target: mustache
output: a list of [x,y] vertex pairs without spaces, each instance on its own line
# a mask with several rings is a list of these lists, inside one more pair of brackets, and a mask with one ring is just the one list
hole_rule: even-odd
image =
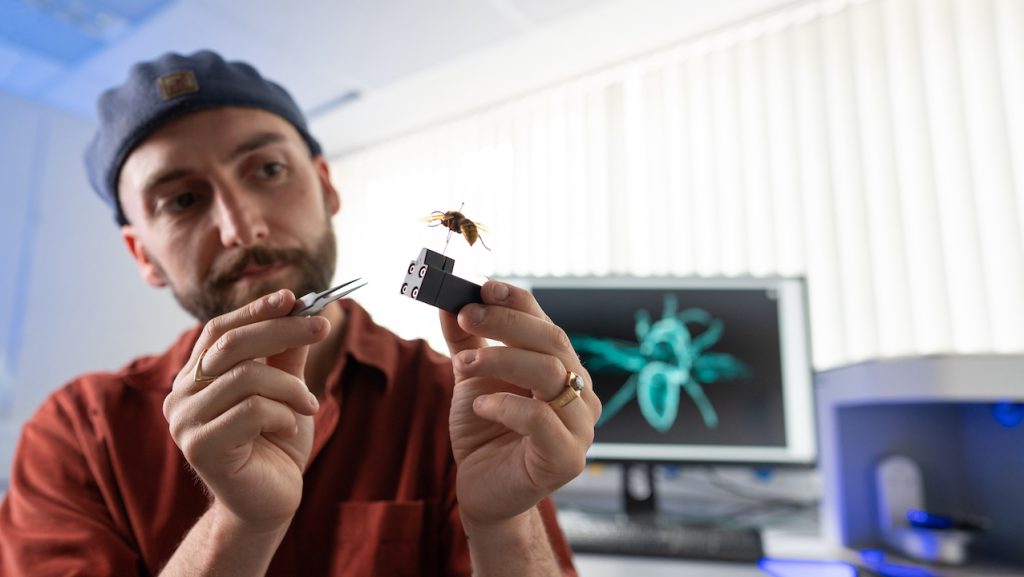
[[226,261],[214,267],[209,277],[209,282],[212,286],[220,288],[232,283],[243,276],[246,269],[251,265],[264,266],[283,264],[293,264],[302,260],[304,255],[300,249],[275,249],[264,247],[252,247],[234,254]]

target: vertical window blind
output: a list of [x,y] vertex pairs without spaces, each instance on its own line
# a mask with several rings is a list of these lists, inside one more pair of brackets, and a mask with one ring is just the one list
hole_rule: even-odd
[[[866,359],[919,354],[1024,351],[1024,3],[1017,0],[833,0],[808,2],[614,65],[346,156],[332,164],[345,207],[339,219],[339,251],[344,268],[399,286],[406,264],[425,245],[440,251],[445,234],[418,222],[432,211],[459,209],[489,228],[483,235],[492,252],[454,240],[447,251],[457,259],[456,271],[501,276],[571,275],[804,276],[807,280],[815,367],[822,369]],[[408,311],[387,298],[365,304],[392,327],[406,323]]]

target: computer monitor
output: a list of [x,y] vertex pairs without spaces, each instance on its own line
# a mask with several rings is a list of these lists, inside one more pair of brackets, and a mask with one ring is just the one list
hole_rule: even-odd
[[587,459],[621,462],[783,465],[812,465],[817,453],[812,387],[812,374],[804,281],[797,278],[577,278],[519,278],[517,282],[531,290],[546,313],[568,333],[605,408]]

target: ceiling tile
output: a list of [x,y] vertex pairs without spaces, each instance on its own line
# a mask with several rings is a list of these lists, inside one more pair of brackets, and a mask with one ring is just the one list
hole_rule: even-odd
[[240,3],[229,0],[211,0],[207,5],[215,5],[225,14],[250,27],[253,32],[301,58],[304,65],[319,70],[321,74],[342,75],[363,86],[378,86],[510,36],[518,31],[486,2],[478,0],[358,0],[320,4],[317,10],[302,11],[271,0],[257,0],[252,3]]
[[540,26],[553,22],[559,19],[587,9],[592,9],[607,2],[607,0],[503,0],[512,5],[531,21]]
[[[193,3],[181,2],[154,17],[140,30],[127,36],[116,47],[102,51],[93,58],[71,71],[45,95],[48,102],[57,103],[74,112],[94,117],[94,103],[103,90],[123,82],[126,78],[131,66],[139,61],[153,59],[169,51],[188,53],[205,48],[211,48],[235,59],[245,59],[244,50],[253,44],[249,33],[232,22],[207,11]],[[288,59],[284,54],[279,59]]]

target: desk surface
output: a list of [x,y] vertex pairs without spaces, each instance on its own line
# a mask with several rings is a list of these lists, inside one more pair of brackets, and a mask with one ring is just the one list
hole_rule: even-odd
[[[685,560],[587,554],[580,553],[574,556],[576,567],[581,577],[766,577],[765,573],[760,570],[752,563],[745,564],[728,562]],[[766,553],[777,558],[801,558],[816,557],[838,559],[847,556],[845,551],[830,549],[818,536],[789,534],[767,531],[764,536]]]
[[[744,564],[708,561],[700,561],[587,554],[576,554],[573,558],[580,577],[766,577],[768,576],[753,564]],[[812,559],[857,561],[858,555],[853,551],[829,546],[817,536],[803,535],[793,535],[769,531],[764,535],[766,554],[775,559]],[[1024,570],[973,566],[932,568],[938,577],[1024,577]]]
[[753,565],[714,562],[694,561],[683,561],[583,554],[576,554],[575,564],[580,577],[757,577],[767,576]]
[[[576,554],[575,563],[580,577],[768,577],[753,564],[740,564],[715,562],[638,558],[584,554]],[[934,571],[938,577],[1024,577],[1024,571],[970,567],[960,568],[943,567]]]

